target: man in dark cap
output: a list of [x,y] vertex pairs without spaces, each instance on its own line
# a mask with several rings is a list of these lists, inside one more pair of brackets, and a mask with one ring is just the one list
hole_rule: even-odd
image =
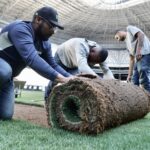
[[58,19],[58,15],[56,10],[50,7],[43,7],[35,12],[32,22],[21,21],[17,21],[10,24],[3,28],[0,35],[0,119],[11,119],[13,115],[14,109],[14,92],[13,77],[17,76],[27,65],[34,70],[42,76],[52,81],[56,80],[56,81],[64,83],[68,81],[73,77],[63,69],[57,64],[52,56],[51,45],[48,40],[55,32],[56,28],[63,29],[63,27],[59,24]]

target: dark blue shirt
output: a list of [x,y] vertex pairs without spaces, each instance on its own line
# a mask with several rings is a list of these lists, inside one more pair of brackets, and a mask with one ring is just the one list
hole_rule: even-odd
[[48,41],[42,41],[36,37],[35,36],[33,28],[31,22],[17,21],[15,22],[10,24],[4,28],[3,28],[1,33],[0,36],[1,40],[0,45],[0,58],[2,58],[7,62],[9,63],[12,68],[13,73],[13,77],[17,76],[22,70],[23,69],[27,66],[31,67],[31,68],[44,77],[51,80],[55,80],[58,74],[59,73],[65,76],[70,76],[70,74],[68,73],[57,64],[54,59],[52,55],[50,42]]

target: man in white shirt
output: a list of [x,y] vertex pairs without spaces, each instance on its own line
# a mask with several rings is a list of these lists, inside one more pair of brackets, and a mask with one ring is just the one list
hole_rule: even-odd
[[110,79],[114,78],[113,74],[112,73],[107,65],[105,61],[108,55],[108,53],[106,49],[104,49],[97,44],[96,42],[87,40],[83,38],[73,38],[65,42],[59,46],[58,47],[55,55],[55,59],[59,64],[63,64],[68,71],[71,69],[78,69],[78,73],[84,73],[96,75],[96,74],[92,69],[90,66],[97,64],[99,64],[105,76],[105,75]]
[[[90,74],[98,76],[92,69],[90,66],[97,64],[99,64],[103,72],[105,80],[106,79],[114,79],[114,77],[111,71],[107,65],[105,61],[108,55],[108,51],[105,49],[101,47],[96,42],[87,40],[83,38],[73,38],[65,42],[58,46],[57,50],[55,54],[55,61],[65,70],[73,75],[82,73],[83,74]],[[47,90],[46,93],[50,93],[51,89],[51,84],[50,82]],[[46,97],[50,94],[45,94],[45,98]]]
[[150,42],[146,35],[145,35],[143,31],[138,28],[134,26],[128,25],[126,31],[117,31],[115,38],[116,39],[119,41],[125,41],[126,43],[126,45],[130,55],[130,59],[129,70],[128,74],[127,81],[130,81],[132,76],[132,81],[134,84],[139,86],[140,85],[148,91],[150,92]]

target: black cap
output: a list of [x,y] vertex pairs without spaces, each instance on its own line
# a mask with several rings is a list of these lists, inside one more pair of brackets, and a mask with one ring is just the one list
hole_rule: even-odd
[[36,15],[40,16],[46,20],[51,24],[57,27],[62,30],[65,28],[59,24],[58,21],[58,14],[56,10],[51,7],[43,7],[41,8],[35,12],[35,16]]

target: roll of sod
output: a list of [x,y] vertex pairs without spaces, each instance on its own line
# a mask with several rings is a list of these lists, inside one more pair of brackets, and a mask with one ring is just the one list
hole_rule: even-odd
[[47,107],[48,115],[48,121],[50,126],[78,132],[83,133],[91,134],[95,134],[100,133],[107,129],[118,126],[125,123],[144,117],[149,111],[150,99],[149,94],[144,90],[140,88],[129,83],[125,83],[115,80],[108,80],[92,79],[80,77],[79,78],[72,80],[65,84],[57,86],[53,89],[51,94],[48,99]]

